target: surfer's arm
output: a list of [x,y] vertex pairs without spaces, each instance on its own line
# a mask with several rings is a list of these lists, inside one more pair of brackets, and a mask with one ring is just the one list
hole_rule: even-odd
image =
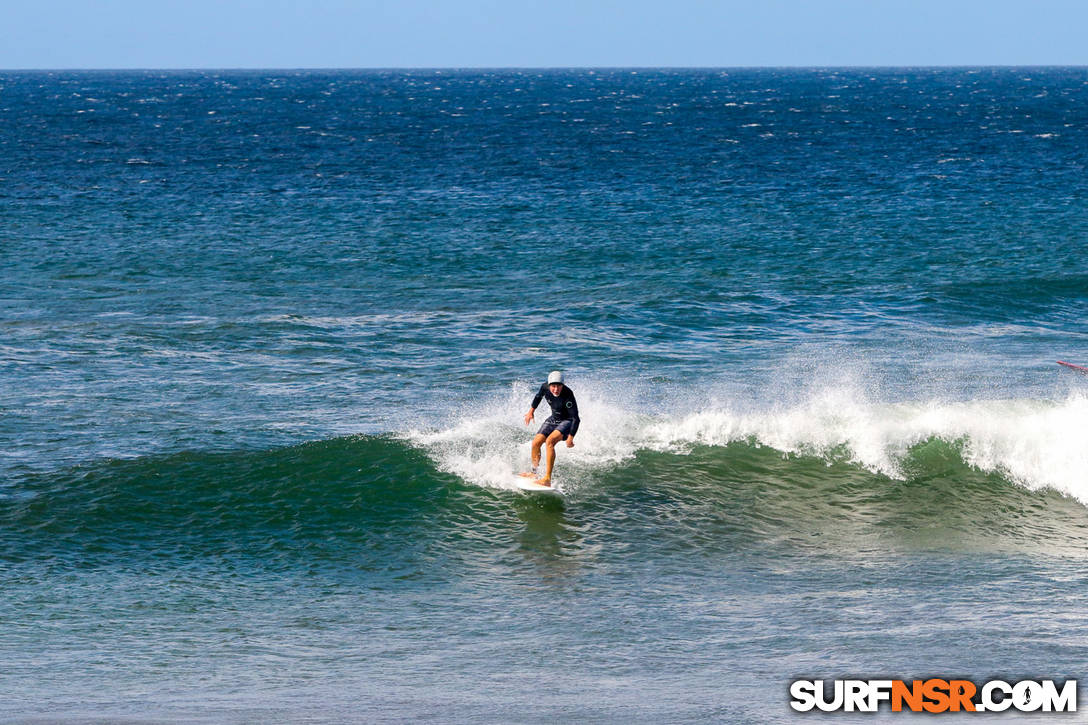
[[525,416],[525,424],[528,426],[534,417],[535,411],[544,396],[546,385],[542,385],[532,400],[530,409]]
[[580,424],[580,419],[576,400],[572,393],[570,400],[572,404],[570,411],[572,422],[570,433],[568,434],[567,439],[568,447],[573,447],[574,436],[576,435]]
[[530,410],[535,410],[538,406],[541,401],[544,397],[546,389],[546,385],[542,385],[539,389],[536,394],[532,400]]

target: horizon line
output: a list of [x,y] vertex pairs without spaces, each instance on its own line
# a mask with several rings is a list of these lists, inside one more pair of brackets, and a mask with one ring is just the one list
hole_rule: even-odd
[[1088,69],[1088,64],[1041,63],[1037,64],[937,64],[873,65],[869,64],[755,65],[724,65],[720,66],[678,65],[645,66],[631,65],[598,65],[576,66],[549,65],[505,66],[476,65],[452,66],[203,66],[154,67],[150,66],[115,67],[26,67],[0,68],[0,73],[19,72],[130,72],[258,71],[363,71],[368,72],[383,71],[595,71],[724,70],[899,70],[978,69]]

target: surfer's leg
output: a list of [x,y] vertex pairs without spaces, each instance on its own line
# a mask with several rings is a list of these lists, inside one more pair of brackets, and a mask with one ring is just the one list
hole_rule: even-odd
[[563,432],[556,430],[550,433],[546,440],[546,466],[544,475],[536,481],[544,485],[550,485],[551,478],[555,457],[555,446],[563,437]]
[[541,455],[541,448],[547,437],[543,434],[537,433],[532,441],[531,454],[531,461],[532,465],[531,472],[535,474],[539,466]]

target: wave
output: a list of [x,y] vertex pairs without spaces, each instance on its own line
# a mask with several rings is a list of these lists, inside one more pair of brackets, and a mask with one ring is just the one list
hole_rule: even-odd
[[[999,477],[1030,490],[1052,489],[1088,505],[1088,397],[1075,393],[1063,400],[994,400],[875,403],[856,385],[820,389],[797,401],[767,406],[719,403],[712,400],[683,403],[684,412],[651,414],[632,412],[613,402],[614,391],[591,390],[579,398],[584,422],[573,449],[559,448],[557,468],[572,487],[598,472],[629,461],[641,450],[683,455],[697,446],[725,447],[738,444],[769,448],[789,458],[807,457],[827,464],[846,463],[874,475],[901,482],[925,476],[925,457],[916,454],[938,440],[971,470]],[[483,486],[509,487],[509,472],[527,467],[531,431],[518,424],[526,402],[512,390],[510,397],[490,401],[483,414],[451,423],[440,430],[408,432],[403,438],[427,451],[439,469]]]
[[[856,386],[826,387],[775,406],[724,404],[713,399],[664,403],[684,410],[648,413],[631,411],[613,402],[618,397],[638,399],[643,391],[587,386],[578,389],[583,421],[574,449],[559,448],[555,477],[580,513],[612,521],[612,509],[621,510],[619,527],[631,530],[634,517],[645,516],[645,525],[632,529],[645,537],[674,540],[677,547],[726,545],[739,548],[780,544],[793,551],[815,547],[843,552],[930,548],[996,550],[1079,556],[1088,542],[1084,527],[1088,522],[1088,399],[1078,394],[1063,400],[996,400],[874,403]],[[511,488],[509,473],[527,465],[531,432],[518,422],[526,404],[516,390],[485,405],[486,414],[458,421],[437,430],[408,432],[403,439],[426,452],[440,470],[483,488]]]
[[487,552],[536,515],[553,516],[596,531],[614,545],[631,536],[672,543],[678,551],[687,547],[833,546],[837,552],[886,547],[1012,547],[1018,550],[1079,552],[1088,546],[1088,466],[1085,442],[1088,400],[1075,396],[1063,401],[1022,400],[877,404],[864,402],[855,391],[830,390],[796,405],[764,410],[729,409],[711,401],[684,413],[631,413],[588,385],[579,392],[584,424],[574,448],[559,450],[556,477],[567,493],[566,508],[546,515],[541,501],[509,491],[511,473],[527,463],[529,431],[519,422],[524,402],[516,391],[485,404],[485,414],[432,429],[389,435],[344,437],[264,451],[194,452],[95,462],[46,473],[30,473],[0,488],[0,558],[10,562],[47,559],[69,564],[138,559],[147,564],[211,557],[234,566],[340,567],[415,576],[423,564],[462,558],[475,547]]
[[0,548],[13,560],[50,558],[90,560],[116,552],[142,552],[153,558],[212,555],[225,558],[257,556],[273,564],[278,558],[321,557],[346,542],[378,542],[386,535],[399,540],[428,507],[441,500],[448,477],[435,470],[421,452],[387,438],[363,436],[319,441],[275,450],[218,453],[192,452],[127,460],[100,461],[48,474],[33,473],[10,485],[0,500]]

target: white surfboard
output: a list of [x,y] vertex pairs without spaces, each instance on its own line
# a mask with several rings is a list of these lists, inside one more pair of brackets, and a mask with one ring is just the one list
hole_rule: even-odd
[[557,486],[545,486],[536,482],[533,478],[516,474],[514,476],[514,484],[519,490],[531,493],[544,494],[559,496],[563,495]]

